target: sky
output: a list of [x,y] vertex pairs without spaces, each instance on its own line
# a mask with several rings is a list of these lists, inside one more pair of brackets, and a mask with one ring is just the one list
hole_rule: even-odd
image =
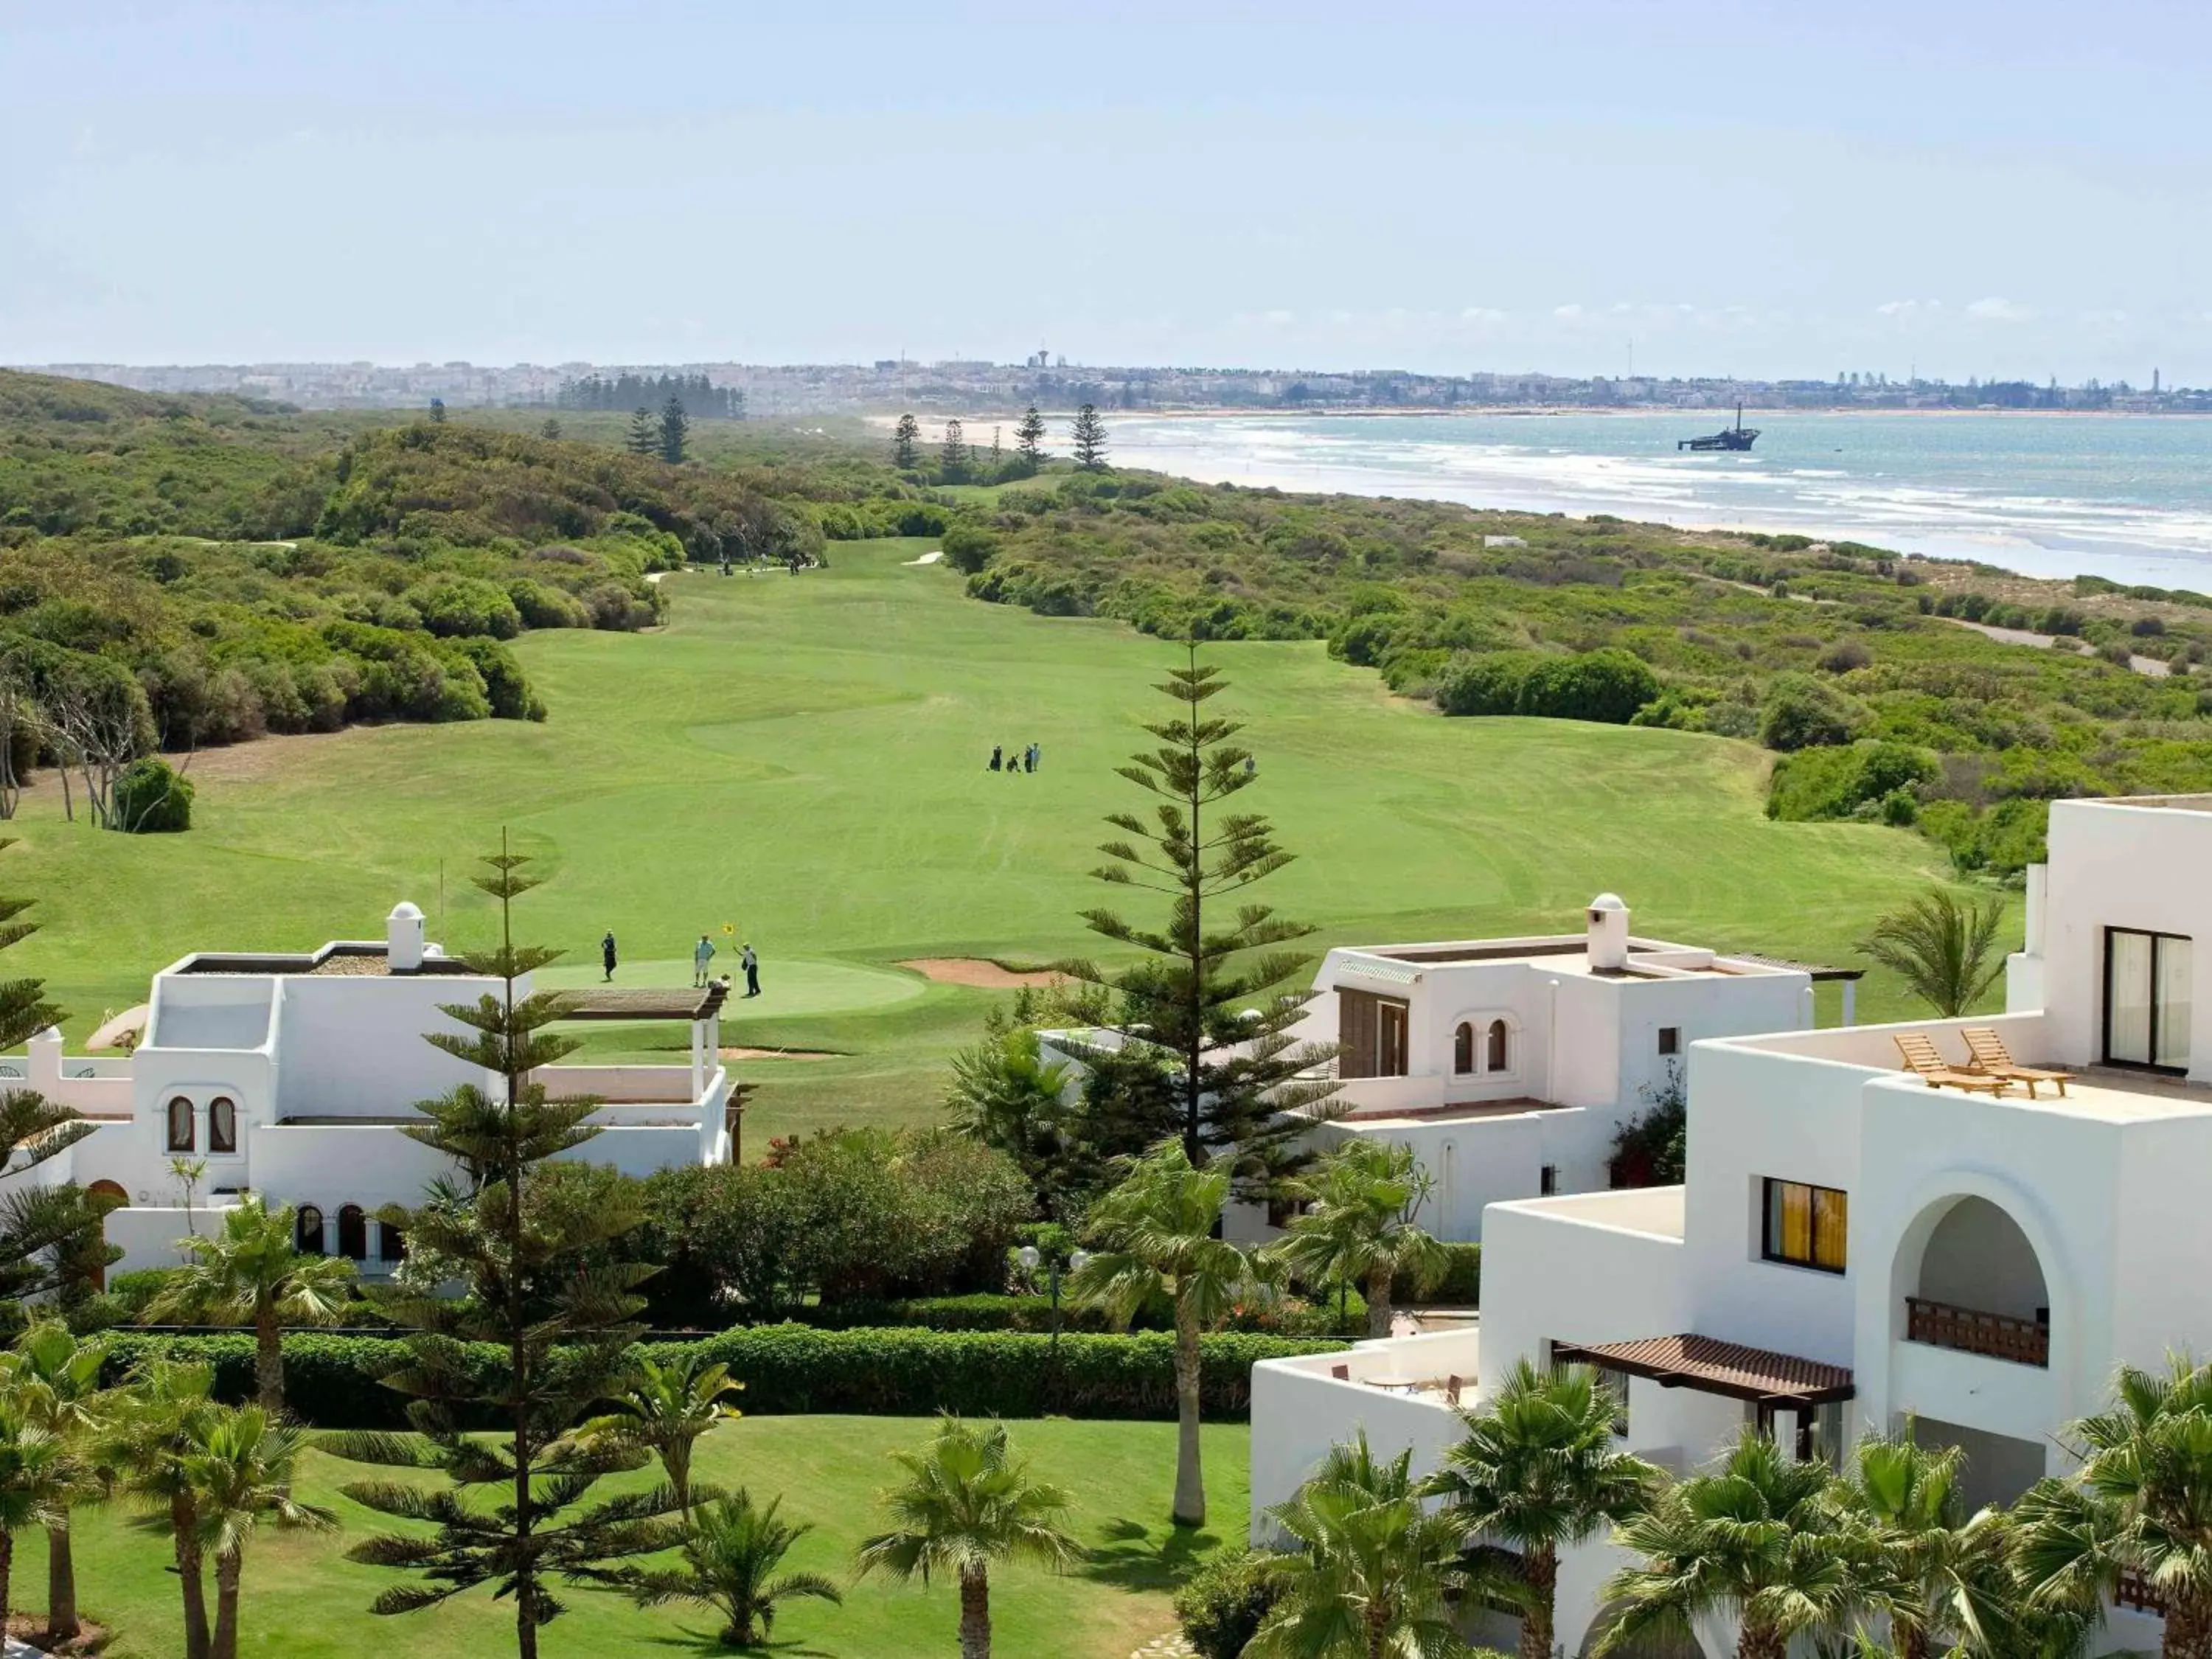
[[0,362],[783,362],[1023,356],[1042,346],[1074,363],[1827,377],[1838,374],[2212,383],[2212,4],[2033,0],[1459,0],[1459,3],[148,3],[0,0]]

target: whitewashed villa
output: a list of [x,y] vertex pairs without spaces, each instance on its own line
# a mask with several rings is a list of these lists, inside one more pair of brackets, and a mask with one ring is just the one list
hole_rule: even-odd
[[[495,1081],[422,1040],[427,1031],[463,1031],[439,1006],[471,1001],[500,988],[425,940],[422,911],[406,902],[392,911],[383,941],[335,941],[304,955],[194,952],[155,975],[143,1039],[129,1056],[64,1055],[58,1030],[33,1038],[27,1055],[1,1061],[7,1086],[31,1088],[83,1114],[96,1133],[13,1181],[77,1182],[125,1200],[106,1218],[110,1243],[125,1250],[119,1269],[173,1265],[189,1221],[174,1160],[205,1161],[194,1208],[222,1209],[250,1188],[273,1206],[295,1205],[301,1248],[351,1257],[374,1274],[400,1259],[404,1240],[374,1219],[380,1206],[418,1202],[426,1182],[451,1169],[445,1158],[401,1133],[422,1117],[414,1103],[472,1081],[491,1088]],[[676,1165],[726,1161],[731,1151],[731,1082],[719,1059],[721,985],[706,990],[595,988],[575,996],[576,1018],[688,1022],[692,1042],[689,1065],[551,1066],[538,1075],[551,1096],[595,1096],[605,1103],[592,1116],[605,1131],[572,1156],[640,1176]]]
[[[1971,1501],[2007,1501],[2068,1461],[2057,1431],[2103,1403],[2118,1363],[2157,1367],[2174,1348],[2212,1355],[2212,1042],[2193,973],[2193,940],[2212,932],[2212,797],[2057,802],[2051,814],[2048,865],[2030,872],[2025,948],[2009,959],[2004,1015],[1765,1036],[1706,1035],[1689,1045],[1686,1185],[1511,1200],[1488,1207],[1480,1327],[1359,1345],[1348,1355],[1262,1363],[1254,1376],[1252,1516],[1287,1497],[1330,1444],[1364,1425],[1379,1449],[1411,1448],[1427,1463],[1456,1436],[1448,1392],[1471,1406],[1520,1358],[1601,1365],[1619,1388],[1623,1444],[1677,1471],[1706,1462],[1754,1423],[1805,1457],[1836,1458],[1864,1431],[1902,1430],[1966,1450]],[[1899,1035],[1926,1034],[1952,1066],[1968,1064],[1967,1030],[1992,1030],[2015,1062],[2072,1073],[2063,1096],[2051,1081],[1968,1093],[1900,1070]],[[1559,1638],[1570,1654],[1583,1646],[1618,1552],[1608,1541],[1571,1553],[1560,1577]],[[2134,1589],[2096,1638],[2105,1650],[2157,1646],[2155,1599]]]

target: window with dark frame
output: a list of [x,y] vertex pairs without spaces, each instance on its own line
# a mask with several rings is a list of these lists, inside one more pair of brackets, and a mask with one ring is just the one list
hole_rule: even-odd
[[167,1150],[172,1152],[190,1152],[195,1150],[195,1125],[193,1103],[188,1097],[179,1096],[172,1098],[167,1108]]
[[1842,1190],[1769,1177],[1765,1180],[1762,1259],[1838,1274],[1844,1271],[1847,1259],[1848,1197]]
[[325,1225],[323,1214],[318,1206],[305,1204],[297,1210],[295,1219],[295,1248],[302,1254],[319,1255],[325,1253]]
[[1540,1169],[1540,1194],[1545,1196],[1555,1195],[1558,1189],[1558,1165],[1547,1164]]
[[1672,1056],[1679,1054],[1680,1048],[1680,1028],[1673,1026],[1657,1028],[1657,1053],[1662,1056]]
[[228,1097],[217,1097],[210,1103],[209,1117],[209,1151],[214,1154],[234,1154],[237,1152],[236,1109],[234,1102]]
[[343,1206],[338,1213],[337,1224],[338,1255],[358,1262],[366,1261],[368,1255],[367,1218],[360,1206],[349,1204]]

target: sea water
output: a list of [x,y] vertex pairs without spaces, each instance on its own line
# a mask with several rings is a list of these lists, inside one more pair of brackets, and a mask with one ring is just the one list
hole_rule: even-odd
[[1734,420],[1733,410],[1560,415],[1107,416],[1112,460],[1198,478],[1294,489],[1447,500],[1487,507],[1583,515],[1600,513],[1686,526],[1793,532],[1993,564],[2039,577],[2093,573],[2116,581],[2212,592],[2212,416],[1747,411],[1743,420],[1761,434],[1750,453],[1679,452],[1676,441],[1715,431]]

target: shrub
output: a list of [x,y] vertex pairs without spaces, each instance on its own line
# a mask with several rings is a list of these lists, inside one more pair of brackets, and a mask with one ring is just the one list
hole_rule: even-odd
[[1809,749],[1786,755],[1776,762],[1769,785],[1768,817],[1783,821],[1797,822],[1847,817],[1862,806],[1901,793],[1909,800],[1915,787],[1936,781],[1940,769],[1933,755],[1907,744],[1887,741],[1864,741],[1848,746]]
[[1394,1304],[1403,1306],[1423,1304],[1456,1308],[1473,1308],[1480,1305],[1482,1246],[1478,1243],[1447,1243],[1443,1246],[1449,1261],[1444,1277],[1425,1291],[1418,1291],[1410,1279],[1402,1275],[1394,1282],[1391,1293]]
[[1249,1550],[1224,1551],[1201,1563],[1176,1593],[1173,1603],[1183,1635],[1201,1659],[1239,1659],[1281,1594],[1284,1562],[1273,1553]]
[[404,597],[420,616],[423,626],[432,634],[446,637],[478,636],[509,640],[521,631],[522,619],[514,600],[492,582],[470,578],[447,578],[410,588]]
[[1456,655],[1447,663],[1437,680],[1435,696],[1437,706],[1447,716],[1509,715],[1519,711],[1522,685],[1537,658],[1530,652],[1498,652]]
[[112,793],[113,827],[129,833],[173,833],[189,830],[195,786],[159,757],[146,757],[130,763],[116,779]]
[[1626,725],[1641,708],[1659,696],[1661,688],[1656,674],[1642,659],[1623,649],[1610,647],[1571,656],[1539,659],[1522,681],[1517,709],[1522,714]]
[[[515,578],[507,584],[506,592],[525,626],[531,629],[587,628],[592,625],[592,613],[574,595],[527,578]],[[565,550],[544,550],[547,553]]]
[[952,524],[943,534],[941,544],[945,561],[963,574],[973,574],[988,564],[997,550],[997,538],[982,527],[963,522]]
[[[1045,1335],[869,1328],[832,1332],[786,1323],[729,1332],[699,1341],[641,1343],[636,1352],[665,1362],[688,1353],[726,1365],[746,1386],[743,1406],[749,1415],[832,1413],[927,1416],[943,1409],[971,1415],[1036,1416],[1052,1412],[1095,1418],[1170,1420],[1176,1415],[1171,1334],[1070,1334],[1060,1340],[1056,1370],[1051,1340]],[[390,1338],[289,1333],[283,1339],[289,1403],[313,1427],[404,1428],[404,1396],[380,1380],[410,1358],[404,1345]],[[254,1393],[254,1340],[251,1334],[180,1337],[128,1331],[118,1334],[104,1380],[118,1382],[141,1360],[157,1354],[212,1364],[218,1398],[242,1402]],[[1250,1367],[1261,1359],[1339,1351],[1342,1343],[1229,1334],[1201,1339],[1202,1407],[1211,1419],[1234,1419],[1249,1416]],[[458,1354],[458,1364],[491,1375],[501,1362],[498,1350],[477,1345]]]
[[1863,643],[1855,639],[1846,638],[1837,642],[1822,653],[1818,661],[1819,667],[1825,672],[1839,674],[1869,665],[1871,656]]
[[1864,715],[1856,705],[1827,685],[1805,674],[1780,675],[1773,683],[1761,707],[1759,739],[1768,748],[1784,751],[1848,743],[1855,737]]

